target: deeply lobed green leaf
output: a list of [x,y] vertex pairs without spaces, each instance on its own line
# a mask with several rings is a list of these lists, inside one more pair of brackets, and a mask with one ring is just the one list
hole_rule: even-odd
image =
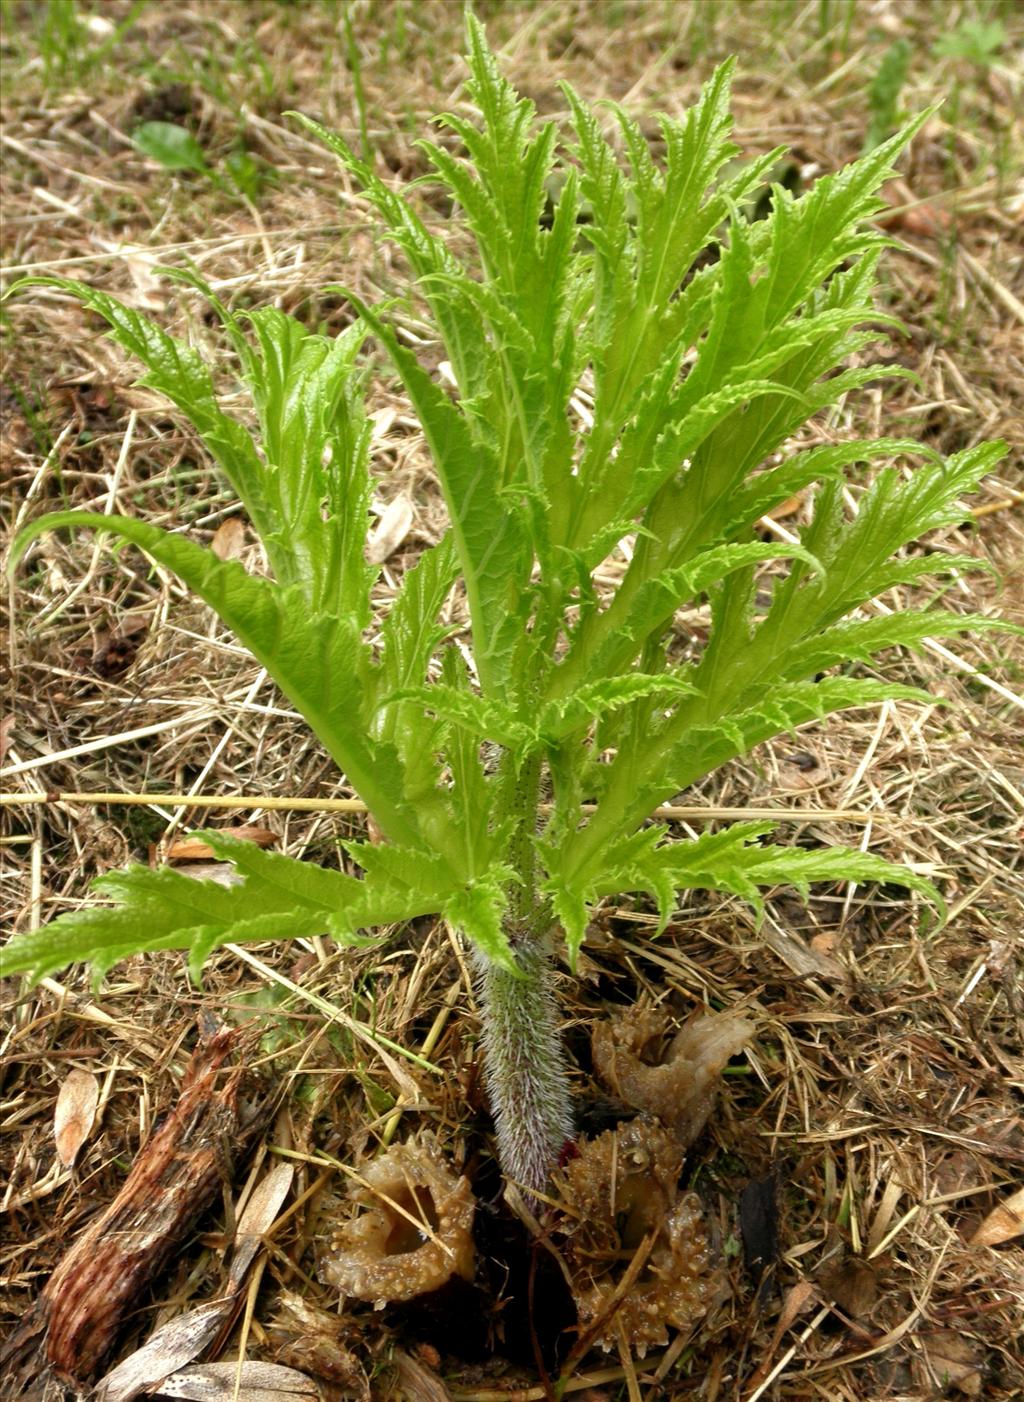
[[[566,88],[572,143],[512,89],[472,16],[468,24],[471,111],[449,112],[423,150],[468,239],[451,243],[433,230],[410,191],[396,191],[340,137],[302,118],[354,176],[408,263],[411,295],[445,357],[440,377],[411,349],[392,305],[371,307],[347,293],[360,320],[336,339],[314,334],[275,307],[235,314],[191,272],[177,274],[209,300],[220,318],[252,411],[237,415],[222,408],[215,375],[196,350],[106,294],[66,279],[41,280],[81,300],[190,421],[239,496],[265,547],[273,578],[259,578],[187,538],[132,519],[68,511],[37,520],[18,538],[16,558],[42,530],[71,525],[119,535],[177,574],[217,611],[302,713],[367,806],[386,841],[349,847],[365,875],[317,877],[217,839],[245,880],[229,890],[137,868],[105,882],[122,907],[68,916],[10,946],[15,968],[48,971],[81,956],[102,968],[137,948],[186,947],[194,967],[221,941],[356,930],[429,912],[444,913],[498,962],[514,966],[507,933],[533,904],[553,911],[576,951],[593,902],[621,890],[650,891],[665,919],[678,889],[703,885],[757,901],[761,886],[824,879],[899,881],[933,900],[921,877],[866,854],[761,846],[764,829],[746,826],[680,843],[642,825],[655,806],[757,743],[846,707],[932,699],[923,692],[855,674],[885,649],[994,625],[992,618],[902,608],[881,618],[863,610],[888,590],[975,565],[968,556],[904,553],[920,536],[963,519],[963,499],[1000,460],[1002,444],[973,447],[944,463],[906,439],[794,447],[805,423],[882,373],[861,360],[890,324],[871,297],[883,238],[871,222],[895,160],[924,117],[800,196],[773,186],[768,217],[750,224],[741,211],[763,185],[778,153],[740,161],[729,114],[730,62],[717,69],[689,113],[660,123],[657,157],[637,121],[614,107],[607,121]],[[374,639],[366,535],[373,476],[363,390],[368,336],[386,352],[430,447],[451,529],[410,571]],[[798,541],[764,540],[762,518],[797,493],[808,503]],[[681,663],[673,651],[673,623],[680,609],[709,621]],[[849,469],[871,464],[869,487],[849,486]],[[551,805],[538,815],[541,775],[550,783]]]

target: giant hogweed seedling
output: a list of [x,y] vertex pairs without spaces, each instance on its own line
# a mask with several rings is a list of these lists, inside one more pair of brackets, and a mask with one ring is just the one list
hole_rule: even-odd
[[[458,387],[449,395],[404,343],[387,311],[350,297],[360,321],[332,341],[272,308],[236,314],[211,296],[254,406],[258,434],[221,408],[205,361],[138,312],[81,283],[48,279],[104,318],[114,339],[146,366],[145,382],[181,408],[239,495],[265,547],[272,577],[256,577],[186,537],[132,518],[67,511],[42,517],[18,537],[16,556],[42,531],[69,525],[118,534],[190,585],[251,650],[306,719],[370,811],[384,840],[345,844],[358,876],[301,863],[209,831],[204,839],[243,879],[231,888],[137,865],[95,883],[117,905],[70,914],[8,945],[6,970],[41,974],[88,959],[98,974],[135,951],[186,948],[193,975],[218,944],[328,934],[345,943],[426,913],[439,913],[473,942],[480,979],[488,1078],[503,1169],[531,1194],[541,1189],[571,1128],[570,1096],[551,984],[553,944],[563,938],[573,965],[594,904],[618,892],[649,891],[665,925],[681,888],[716,888],[760,904],[760,888],[844,879],[893,882],[938,899],[920,875],[861,851],[788,848],[765,842],[771,825],[745,822],[683,842],[644,822],[657,805],[761,741],[841,708],[931,695],[856,672],[883,649],[991,625],[994,620],[931,609],[865,618],[860,607],[889,588],[978,565],[974,558],[898,553],[923,533],[963,519],[959,501],[1002,457],[1001,444],[978,446],[943,462],[913,442],[883,439],[793,448],[792,437],[808,418],[889,369],[845,367],[884,333],[870,296],[883,239],[869,223],[894,160],[920,121],[796,198],[776,188],[769,218],[751,226],[735,213],[780,153],[737,165],[728,109],[731,64],[720,67],[682,120],[663,118],[657,159],[635,120],[616,108],[617,141],[570,88],[564,89],[574,134],[568,145],[501,76],[479,25],[467,22],[474,116],[442,116],[446,138],[421,146],[471,240],[464,260],[339,137],[302,118],[351,171],[401,251]],[[365,561],[370,445],[357,363],[371,333],[388,354],[428,441],[449,511],[450,530],[410,571],[374,642],[369,639],[374,571]],[[756,522],[783,499],[814,488],[814,515],[797,545],[763,544]],[[668,646],[675,610],[709,599],[711,634],[699,657],[679,663]],[[465,589],[471,648],[447,646],[439,611],[457,582]],[[913,472],[882,466],[849,515],[842,490],[849,466],[916,456]],[[636,540],[618,588],[607,598],[594,574],[626,535]]]

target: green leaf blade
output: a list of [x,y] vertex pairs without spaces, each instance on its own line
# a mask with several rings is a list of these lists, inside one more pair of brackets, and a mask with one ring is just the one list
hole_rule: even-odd
[[359,683],[369,667],[369,650],[351,618],[311,614],[303,591],[248,574],[238,561],[224,561],[194,542],[132,518],[71,511],[50,514],[26,526],[13,544],[12,567],[37,535],[58,527],[83,527],[120,536],[141,548],[150,558],[174,572],[208,603],[261,663],[306,719],[370,808],[382,829],[397,841],[413,846],[422,844],[415,811],[405,798],[398,753],[376,742],[366,729],[361,703],[370,708],[370,697],[359,697]]
[[140,153],[157,162],[167,170],[176,171],[184,170],[208,175],[210,167],[202,148],[192,133],[180,125],[163,121],[149,121],[138,125],[132,133],[132,143]]

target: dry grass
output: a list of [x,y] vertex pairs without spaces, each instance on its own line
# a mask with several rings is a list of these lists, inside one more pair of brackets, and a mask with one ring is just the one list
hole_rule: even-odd
[[[682,1016],[701,1005],[748,1010],[760,1029],[746,1064],[729,1077],[720,1116],[691,1153],[686,1174],[704,1194],[731,1267],[732,1301],[704,1328],[656,1358],[591,1357],[571,1387],[594,1397],[913,1401],[952,1393],[1004,1402],[1023,1397],[1024,1263],[1019,1239],[993,1249],[969,1244],[978,1223],[1024,1178],[1022,948],[1021,644],[991,635],[959,640],[954,656],[888,660],[886,669],[954,704],[922,710],[894,704],[835,718],[730,766],[680,802],[859,810],[863,820],[787,823],[781,834],[800,842],[858,841],[935,871],[952,905],[948,925],[926,936],[902,896],[848,889],[801,904],[777,897],[761,930],[732,902],[693,898],[657,943],[644,906],[608,910],[587,946],[583,978],[563,985],[567,1024],[588,1125],[602,1123],[590,1075],[587,1026],[608,1007],[646,995]],[[921,379],[863,395],[819,430],[823,434],[915,433],[945,452],[1001,433],[1014,452],[974,503],[976,526],[934,541],[993,563],[1004,590],[983,574],[953,590],[951,607],[990,607],[1023,621],[1024,263],[1020,177],[1023,20],[1015,8],[980,4],[568,3],[482,6],[516,81],[547,111],[558,110],[557,79],[649,109],[681,110],[717,58],[738,52],[737,128],[750,147],[790,142],[801,164],[829,169],[856,154],[864,135],[867,84],[894,36],[914,44],[904,107],[947,98],[910,155],[885,295],[908,328],[893,350]],[[427,1124],[494,1187],[475,1054],[472,991],[459,950],[443,929],[427,924],[379,954],[334,953],[326,944],[219,953],[197,991],[173,954],[128,962],[94,993],[81,971],[28,992],[6,985],[4,1312],[16,1321],[70,1240],[115,1193],[139,1147],[172,1104],[200,1013],[259,1020],[259,1069],[288,1092],[257,1164],[286,1151],[296,1166],[292,1211],[275,1231],[252,1310],[221,1356],[294,1356],[294,1296],[330,1312],[337,1304],[315,1280],[314,1240],[327,1232],[344,1181],[331,1162],[357,1165],[378,1145]],[[44,72],[37,6],[5,6],[5,262],[11,271],[72,271],[203,337],[194,300],[154,275],[154,265],[191,258],[218,291],[340,325],[340,300],[320,290],[334,280],[373,292],[393,285],[392,262],[336,168],[280,114],[294,106],[352,133],[358,121],[337,6],[201,3],[145,8],[97,71]],[[95,791],[346,798],[343,781],[255,664],[171,576],[83,536],[45,538],[9,593],[5,783],[12,794]],[[236,509],[191,438],[65,297],[37,289],[6,309],[2,467],[9,527],[59,504],[132,512],[208,539]],[[219,817],[157,802],[133,808],[58,801],[3,810],[4,910],[18,930],[79,905],[91,876],[130,859],[153,859],[180,830],[222,820],[272,828],[281,850],[330,862],[360,816],[252,808]],[[453,1397],[544,1396],[514,1307],[497,1308],[493,1278],[468,1313],[461,1352],[445,1336],[451,1317],[356,1307],[343,1326],[354,1380],[324,1384],[333,1396],[370,1377],[375,1396],[420,1395],[425,1367],[442,1372]],[[396,175],[419,173],[412,138],[458,87],[458,14],[454,4],[353,3],[370,138]],[[414,518],[384,567],[380,600],[443,522],[428,458],[400,402],[377,384],[379,504],[408,495]],[[151,167],[127,139],[139,117],[184,121],[219,161],[240,141],[277,177],[250,201]],[[230,1213],[213,1216],[133,1322],[125,1346],[221,1286]],[[738,1203],[745,1185],[775,1176],[781,1259],[767,1286],[755,1289],[739,1251]],[[97,1123],[72,1170],[56,1159],[52,1127],[57,1092],[72,1068],[94,1073],[102,1091]],[[930,53],[940,35],[983,16],[1002,20],[1009,39],[991,68]],[[130,9],[118,2],[101,10],[116,24]],[[237,1206],[246,1176],[225,1190]]]

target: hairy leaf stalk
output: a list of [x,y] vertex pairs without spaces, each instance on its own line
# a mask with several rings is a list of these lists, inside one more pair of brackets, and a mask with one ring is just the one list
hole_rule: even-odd
[[518,761],[506,751],[502,777],[508,788],[513,826],[509,844],[509,860],[518,878],[511,886],[503,928],[521,973],[517,975],[494,961],[477,946],[475,958],[482,1018],[486,1084],[496,1125],[499,1161],[505,1175],[522,1188],[532,1206],[545,1187],[565,1142],[573,1133],[569,1080],[561,1040],[549,940],[554,921],[549,906],[539,897],[535,841],[543,767],[538,753]]
[[529,937],[516,944],[516,932],[509,932],[522,973],[519,977],[493,963],[479,949],[474,953],[483,1025],[486,1082],[496,1125],[499,1159],[506,1176],[522,1188],[531,1201],[544,1190],[565,1143],[573,1134],[569,1080],[559,1030],[559,1013],[554,991],[554,973],[546,940]]

